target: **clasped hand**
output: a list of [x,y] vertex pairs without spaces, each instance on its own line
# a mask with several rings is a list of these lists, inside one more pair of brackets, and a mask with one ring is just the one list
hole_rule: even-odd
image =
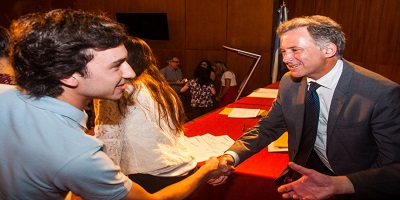
[[218,158],[219,160],[218,169],[221,175],[219,177],[211,178],[206,182],[214,186],[217,186],[225,183],[228,177],[231,173],[235,169],[233,165],[234,161],[232,157],[228,155],[225,155]]

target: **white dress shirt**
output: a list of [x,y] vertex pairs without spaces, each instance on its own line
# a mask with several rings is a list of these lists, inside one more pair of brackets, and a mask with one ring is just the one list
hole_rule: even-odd
[[[314,80],[310,78],[307,78],[307,84],[312,81],[316,82],[322,86],[316,90],[319,96],[320,106],[320,110],[316,141],[315,140],[314,148],[321,160],[331,171],[332,169],[326,155],[327,133],[327,126],[330,107],[335,89],[340,78],[341,74],[343,70],[343,60],[338,60],[333,69],[325,75],[318,80]],[[234,158],[235,164],[234,162],[235,167],[239,162],[239,157],[237,153],[232,151],[228,151],[224,153],[230,155]]]
[[314,145],[314,149],[320,158],[323,163],[332,171],[332,169],[330,165],[326,155],[327,143],[327,130],[328,118],[333,95],[343,69],[343,60],[338,60],[336,64],[332,70],[318,80],[314,80],[310,78],[307,78],[308,86],[311,81],[316,82],[322,86],[316,90],[319,96],[320,106],[320,110],[316,141]]

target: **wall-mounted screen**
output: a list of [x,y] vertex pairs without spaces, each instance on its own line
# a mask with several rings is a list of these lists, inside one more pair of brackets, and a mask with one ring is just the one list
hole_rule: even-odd
[[158,40],[169,40],[169,31],[168,26],[167,13],[116,13],[116,17],[117,21],[125,25],[129,34],[129,35],[138,37],[143,39]]

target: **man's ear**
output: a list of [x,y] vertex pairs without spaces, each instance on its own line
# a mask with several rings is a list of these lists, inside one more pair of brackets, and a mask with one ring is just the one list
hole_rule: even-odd
[[75,73],[74,74],[67,78],[59,80],[63,83],[63,84],[69,87],[77,87],[79,84],[79,80],[78,82],[77,76],[81,76],[79,74]]
[[324,50],[325,56],[326,57],[331,57],[335,56],[337,51],[337,47],[334,43],[330,42],[326,44],[323,50]]

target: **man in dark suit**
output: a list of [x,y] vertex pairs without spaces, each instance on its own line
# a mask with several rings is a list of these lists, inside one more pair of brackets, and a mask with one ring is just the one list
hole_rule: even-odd
[[[301,151],[305,148],[301,143],[305,138],[303,128],[309,125],[302,125],[305,120],[305,103],[306,93],[311,82],[315,82],[320,85],[316,91],[319,97],[319,114],[316,119],[316,136],[311,137],[310,153],[305,156],[305,161],[302,165],[328,175],[344,175],[367,169],[374,168],[393,163],[400,162],[400,86],[382,76],[342,59],[345,42],[344,34],[339,24],[327,17],[321,16],[296,18],[284,23],[278,28],[277,32],[280,37],[280,49],[285,63],[290,71],[281,80],[278,95],[267,116],[261,119],[256,126],[251,128],[232,145],[225,155],[220,158],[220,167],[226,170],[233,170],[235,166],[266,147],[288,130],[289,160],[297,163],[302,155]],[[276,181],[278,183],[284,183],[291,179],[298,179],[301,175],[286,168]],[[218,185],[226,179],[221,178],[214,181],[209,181],[210,184]]]

